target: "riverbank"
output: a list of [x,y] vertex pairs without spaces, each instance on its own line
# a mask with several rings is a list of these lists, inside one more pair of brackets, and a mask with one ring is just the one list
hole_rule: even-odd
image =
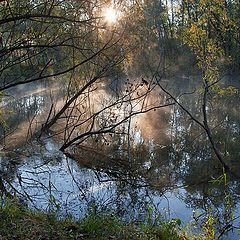
[[54,240],[56,239],[77,240],[84,239],[88,240],[93,239],[120,239],[153,240],[158,239],[165,240],[196,240],[211,239],[211,233],[206,231],[205,235],[191,237],[187,236],[186,231],[182,230],[180,220],[175,219],[168,222],[157,219],[152,220],[151,212],[145,222],[126,222],[117,217],[113,214],[99,213],[94,208],[86,215],[84,219],[78,221],[72,218],[68,217],[59,220],[54,212],[33,211],[21,205],[15,200],[5,199],[0,209],[0,240],[16,239],[21,240],[36,239],[43,240],[50,239]]

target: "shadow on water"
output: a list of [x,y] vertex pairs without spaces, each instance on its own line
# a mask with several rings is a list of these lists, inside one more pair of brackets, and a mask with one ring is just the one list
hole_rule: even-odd
[[[61,216],[71,215],[81,218],[88,212],[89,208],[95,206],[102,210],[114,210],[117,214],[127,219],[141,220],[146,218],[150,207],[167,219],[172,218],[180,218],[184,223],[200,225],[206,221],[206,216],[213,214],[219,232],[227,230],[226,239],[236,239],[237,235],[236,228],[239,228],[240,184],[239,179],[230,179],[223,172],[221,167],[215,157],[205,135],[199,127],[195,124],[181,111],[174,106],[165,110],[153,112],[135,118],[132,124],[130,140],[131,144],[129,149],[129,139],[126,135],[112,134],[101,136],[93,136],[80,146],[70,150],[64,154],[58,150],[58,144],[52,140],[46,138],[41,144],[33,140],[27,146],[16,148],[12,151],[2,151],[0,155],[0,170],[2,183],[9,193],[18,195],[30,206],[37,209],[54,210]],[[232,96],[213,96],[209,110],[209,120],[213,128],[215,140],[226,160],[235,172],[240,172],[240,153],[239,149],[240,135],[240,113],[238,109],[240,94]],[[8,121],[11,128],[18,128],[31,116],[39,116],[49,100],[44,91],[21,97],[13,101],[9,101],[7,107],[13,113],[9,115]],[[192,94],[183,94],[179,93],[179,98],[192,113],[200,118],[201,101],[196,92]],[[173,84],[167,83],[170,89],[174,85],[178,91],[184,87],[186,93],[195,91],[194,81],[187,84],[180,80],[175,80]]]

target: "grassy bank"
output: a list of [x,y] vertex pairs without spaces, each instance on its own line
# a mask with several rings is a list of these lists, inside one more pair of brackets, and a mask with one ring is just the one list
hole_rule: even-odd
[[83,239],[131,239],[152,240],[156,239],[169,240],[177,240],[182,239],[186,240],[195,239],[212,239],[208,237],[189,237],[179,228],[180,222],[177,220],[173,220],[168,222],[158,221],[153,223],[149,220],[147,220],[143,223],[138,221],[138,224],[132,222],[127,223],[115,216],[110,214],[98,213],[91,211],[89,213],[84,219],[77,221],[70,218],[66,218],[62,220],[57,219],[54,213],[46,213],[38,211],[33,211],[17,204],[15,200],[7,200],[2,206],[0,210],[0,240],[15,239],[21,240],[36,239],[41,240],[54,239],[72,239],[76,240]]

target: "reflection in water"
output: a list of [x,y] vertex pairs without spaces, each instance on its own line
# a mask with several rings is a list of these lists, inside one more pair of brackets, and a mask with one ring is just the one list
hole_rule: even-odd
[[[224,229],[233,229],[235,233],[229,232],[229,239],[236,239],[236,231],[232,227],[239,227],[240,182],[236,179],[226,179],[221,167],[215,157],[203,131],[175,106],[159,111],[155,111],[132,119],[131,135],[109,134],[91,137],[77,149],[67,152],[66,156],[57,150],[57,144],[46,140],[43,144],[33,143],[34,148],[17,149],[15,152],[1,153],[0,164],[0,171],[4,184],[12,193],[17,192],[30,206],[49,210],[54,209],[61,215],[73,215],[81,218],[88,210],[90,206],[96,206],[104,210],[114,208],[119,215],[127,218],[144,219],[150,206],[168,218],[178,217],[187,222],[193,219],[200,224],[205,221],[206,215],[212,213],[218,223],[220,233]],[[233,96],[213,96],[212,104],[209,108],[209,121],[213,130],[215,140],[226,160],[235,172],[240,172],[240,153],[239,149],[240,135],[240,118],[238,108],[240,94]],[[9,123],[12,128],[21,124],[30,116],[41,115],[46,102],[48,102],[47,98],[43,93],[24,97],[8,103],[8,108],[15,113],[9,115]],[[179,98],[194,116],[201,118],[201,101],[198,97],[198,93],[181,95],[179,91]],[[193,92],[196,82],[182,85],[182,81],[176,81],[172,84],[178,91],[184,87],[186,92]],[[123,124],[123,132],[128,126]],[[67,157],[72,157],[76,162]]]
[[[8,172],[5,176],[4,184],[10,190],[12,194],[16,194],[30,206],[38,209],[53,210],[58,212],[60,216],[72,215],[76,217],[83,217],[91,206],[97,206],[99,210],[114,210],[121,216],[127,219],[146,219],[149,207],[160,213],[167,218],[181,218],[185,223],[190,221],[192,217],[192,210],[195,209],[196,218],[202,214],[198,221],[205,221],[205,215],[211,210],[220,222],[219,225],[222,229],[230,222],[232,211],[235,211],[235,218],[239,214],[237,204],[239,201],[239,195],[235,192],[235,188],[239,188],[239,183],[235,182],[226,186],[222,183],[205,180],[205,182],[194,184],[185,185],[175,179],[171,175],[170,182],[164,180],[164,172],[159,172],[159,166],[150,160],[152,170],[150,175],[148,174],[149,166],[139,164],[120,164],[112,160],[104,163],[99,161],[98,156],[92,164],[91,169],[86,166],[90,163],[79,160],[79,163],[66,157],[57,150],[54,144],[47,142],[44,148],[40,147],[36,149],[37,143],[32,151],[21,151],[21,155],[16,154],[14,161],[10,164],[9,162],[14,160],[8,156],[2,157],[2,164],[1,173]],[[171,168],[171,163],[165,164],[165,169]],[[15,191],[7,184],[10,183],[14,186]],[[7,168],[7,166],[13,166],[15,163],[15,168]],[[222,199],[229,197],[229,202]],[[182,182],[185,177],[182,173]],[[233,223],[238,225],[238,220]]]
[[62,98],[62,94],[59,88],[54,84],[50,82],[44,81],[37,86],[29,84],[24,90],[21,86],[13,91],[8,93],[3,99],[0,106],[4,108],[4,117],[3,122],[1,118],[0,129],[0,135],[1,147],[5,149],[11,150],[16,148],[20,146],[32,138],[32,134],[38,130],[42,125],[45,121],[50,108],[52,102],[56,102],[55,106],[60,102]]

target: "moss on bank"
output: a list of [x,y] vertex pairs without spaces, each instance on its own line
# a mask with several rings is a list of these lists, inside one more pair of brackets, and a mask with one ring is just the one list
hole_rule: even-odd
[[40,240],[71,239],[77,240],[84,239],[88,240],[93,239],[131,239],[152,240],[156,239],[165,240],[178,240],[182,239],[186,240],[195,239],[209,239],[211,238],[195,237],[189,238],[178,227],[180,221],[174,220],[167,222],[163,222],[159,221],[153,224],[147,221],[147,223],[138,223],[137,225],[133,223],[126,223],[114,215],[90,212],[84,219],[77,221],[70,218],[66,218],[62,220],[57,219],[54,213],[46,213],[38,211],[33,211],[16,203],[16,201],[11,200],[7,200],[0,210],[0,240],[16,239],[21,240],[36,239]]

